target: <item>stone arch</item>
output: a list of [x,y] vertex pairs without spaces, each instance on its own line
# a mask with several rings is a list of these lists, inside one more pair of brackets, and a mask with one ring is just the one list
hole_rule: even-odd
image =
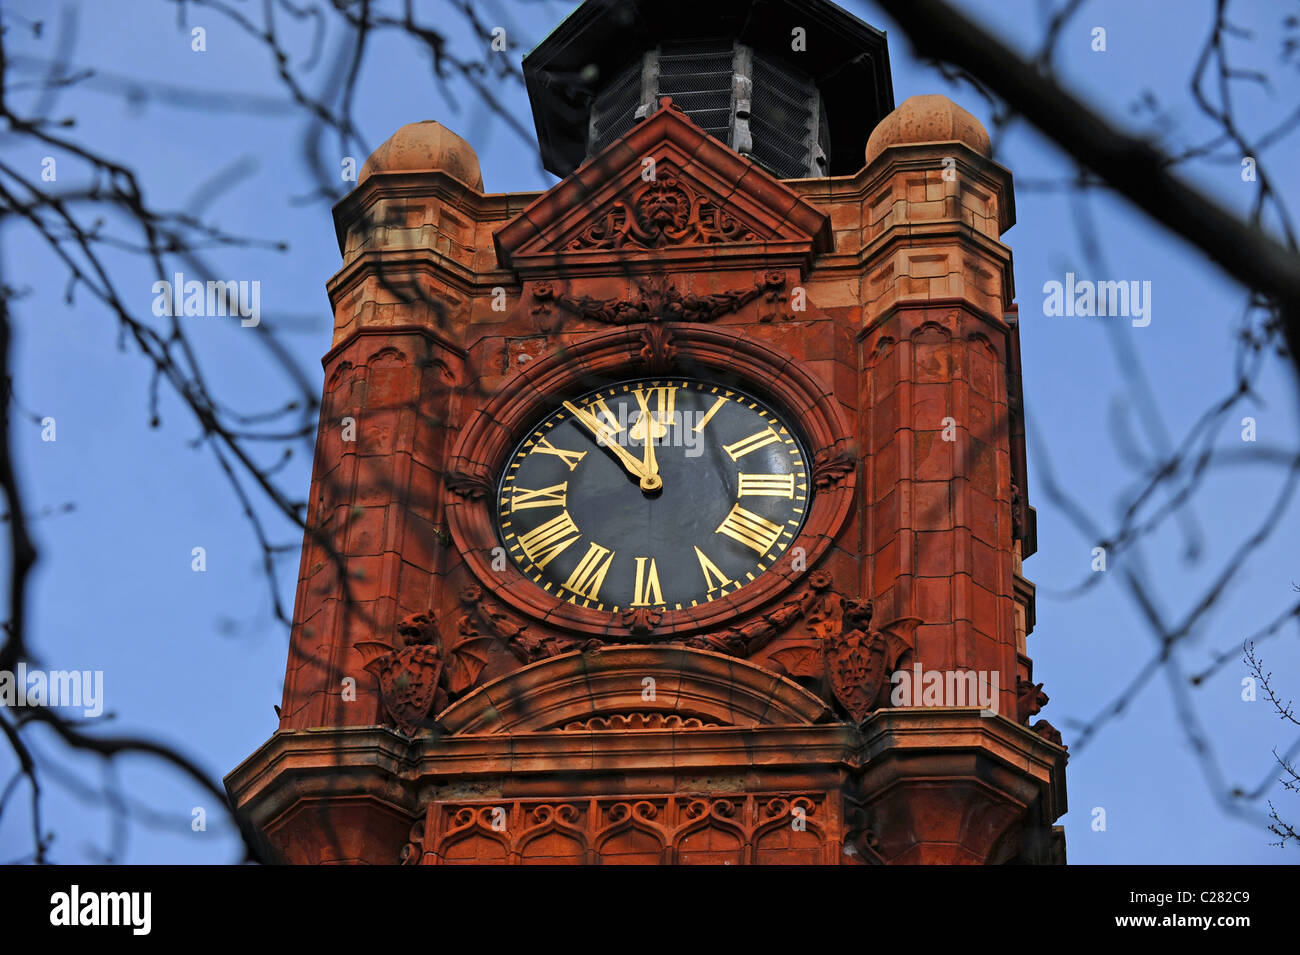
[[743,810],[743,801],[735,798],[720,798],[702,797],[688,802],[685,814],[695,817],[679,829],[673,841],[674,860],[681,864],[744,864],[746,845],[745,830],[737,818]]
[[517,851],[522,864],[581,864],[589,861],[584,831],[580,824],[580,813],[573,804],[562,803],[535,807],[530,814],[532,825],[519,836]]
[[345,360],[337,365],[329,375],[327,379],[325,389],[326,393],[330,393],[335,391],[346,381],[348,377],[354,370],[354,366],[352,362]]
[[646,799],[618,803],[610,809],[610,823],[599,831],[593,841],[596,858],[603,864],[660,864],[666,861],[669,834],[655,821],[659,813],[658,807]]
[[496,807],[464,807],[452,821],[452,825],[440,841],[436,851],[445,863],[506,864],[510,857],[510,845],[505,835],[493,829],[491,814]]
[[[766,799],[761,813],[768,819],[756,826],[752,839],[754,864],[819,864],[822,860],[826,838],[825,821],[818,817],[815,802],[804,795],[771,797]],[[797,828],[793,823],[793,811],[796,807],[804,812],[803,828]]]
[[388,345],[380,348],[370,355],[366,362],[367,367],[392,368],[405,367],[408,363],[406,354],[400,349],[394,346]]
[[877,340],[870,350],[867,363],[868,369],[874,369],[891,354],[897,342],[892,336],[884,335]]
[[[786,678],[748,662],[727,655],[675,645],[616,645],[590,653],[572,652],[530,664],[478,688],[439,714],[438,723],[446,733],[476,735],[560,731],[571,723],[618,714],[675,714],[724,727],[770,725],[805,725],[828,719],[831,713],[825,702]],[[700,728],[679,730],[685,732],[708,732]]]
[[916,327],[908,337],[914,342],[944,342],[951,341],[954,337],[951,329],[942,323],[934,320],[926,320]]

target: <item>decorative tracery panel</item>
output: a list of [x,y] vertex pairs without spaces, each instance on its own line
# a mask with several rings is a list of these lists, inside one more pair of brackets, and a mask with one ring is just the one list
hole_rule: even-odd
[[595,797],[568,801],[534,800],[464,803],[434,801],[415,825],[400,858],[406,864],[757,864],[822,864],[842,861],[843,825],[835,793],[722,794],[632,797]]

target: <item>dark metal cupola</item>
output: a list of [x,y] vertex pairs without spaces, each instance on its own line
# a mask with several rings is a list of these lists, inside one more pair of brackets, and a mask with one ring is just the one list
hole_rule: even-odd
[[705,3],[676,0],[586,0],[524,59],[523,65],[545,168],[564,177],[631,129],[667,95],[702,129],[783,179],[851,174],[861,167],[865,143],[876,123],[894,108],[885,35],[824,0],[715,0]]

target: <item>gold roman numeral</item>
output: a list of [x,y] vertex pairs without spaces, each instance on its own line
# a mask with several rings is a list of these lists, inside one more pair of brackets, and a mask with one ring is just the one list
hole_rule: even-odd
[[636,394],[645,394],[645,402],[638,399],[639,403],[646,404],[653,398],[657,423],[665,425],[670,423],[675,410],[675,395],[677,390],[677,386],[655,386],[645,389],[639,388],[634,390]]
[[[641,413],[628,436],[636,441],[658,440],[663,438],[672,422],[675,405],[676,386],[658,386],[649,388],[636,388],[633,392]],[[650,411],[650,405],[653,400],[656,410]]]
[[566,507],[567,482],[536,490],[530,490],[514,486],[511,501],[511,510],[516,511],[524,509],[554,506]]
[[623,430],[617,417],[607,405],[604,399],[598,398],[587,404],[586,408],[593,416],[596,421],[600,422],[606,432],[611,435],[616,434]]
[[537,440],[534,451],[559,456],[568,467],[570,471],[574,470],[582,459],[588,452],[584,451],[571,451],[553,446],[546,437]]
[[702,432],[704,428],[709,422],[727,402],[726,397],[718,397],[716,401],[692,429],[695,432]]
[[780,442],[780,437],[770,427],[740,440],[730,445],[725,445],[724,449],[734,462],[740,457],[774,442]]
[[564,585],[570,591],[582,597],[593,600],[598,599],[598,594],[614,556],[613,552],[593,542]]
[[699,547],[695,545],[694,549],[705,579],[707,590],[711,592],[726,586],[733,582],[714,564],[708,558]]
[[[651,607],[664,605],[656,564],[654,558],[636,557],[636,574],[634,598],[630,606],[638,606]],[[647,559],[649,563],[648,571],[646,565]]]
[[567,510],[558,516],[547,521],[518,538],[519,543],[527,557],[539,570],[561,553],[581,535]]
[[794,498],[795,474],[748,474],[741,472],[738,476],[738,490],[737,497],[752,496],[762,496]]
[[715,531],[726,535],[754,550],[760,555],[765,554],[778,540],[782,531],[781,525],[776,524],[735,504],[725,519]]

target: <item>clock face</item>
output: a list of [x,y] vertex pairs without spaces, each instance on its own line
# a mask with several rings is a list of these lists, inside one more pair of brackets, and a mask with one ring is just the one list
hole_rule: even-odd
[[498,531],[509,555],[523,573],[550,594],[583,607],[612,612],[634,608],[687,609],[735,592],[772,566],[799,533],[809,507],[806,455],[792,428],[767,406],[743,392],[711,383],[677,378],[627,381],[567,402],[530,430],[507,461],[497,497]]

